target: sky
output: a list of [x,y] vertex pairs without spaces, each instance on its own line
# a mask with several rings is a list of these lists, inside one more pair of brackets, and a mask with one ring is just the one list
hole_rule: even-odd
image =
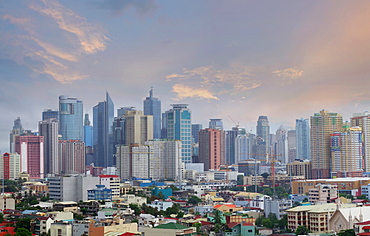
[[308,118],[323,109],[343,114],[344,120],[349,120],[352,114],[370,110],[370,0],[347,1],[339,0],[282,0],[278,1],[256,0],[189,0],[185,1],[157,0],[2,0],[0,4],[0,94],[0,152],[9,151],[9,133],[16,117],[20,117],[24,128],[36,131],[43,109],[58,109],[58,98],[61,94],[76,97],[84,102],[84,112],[91,115],[93,106],[104,100],[106,90],[110,95],[116,108],[130,105],[142,110],[144,100],[153,85],[155,96],[162,100],[162,112],[171,108],[169,104],[182,103],[189,104],[193,123],[201,123],[206,128],[210,118],[222,118],[226,130],[237,124],[254,133],[258,116],[263,115],[268,116],[273,134],[280,125],[293,130],[296,118]]

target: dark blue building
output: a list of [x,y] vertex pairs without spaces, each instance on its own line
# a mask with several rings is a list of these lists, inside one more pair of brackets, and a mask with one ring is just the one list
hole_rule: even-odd
[[153,138],[156,139],[160,139],[161,137],[161,101],[157,98],[153,97],[153,87],[152,87],[149,93],[149,97],[146,97],[146,98],[143,103],[144,107],[144,115],[153,115]]

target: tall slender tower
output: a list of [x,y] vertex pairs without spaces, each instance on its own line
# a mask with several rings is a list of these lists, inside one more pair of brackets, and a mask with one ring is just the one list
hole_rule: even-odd
[[209,128],[207,129],[202,129],[199,133],[199,162],[204,163],[204,170],[208,171],[210,169],[215,169],[213,170],[219,169],[220,164],[225,164],[225,132],[218,129]]
[[114,105],[112,100],[106,91],[106,101],[100,102],[93,108],[93,138],[94,156],[94,160],[95,166],[103,167],[107,167],[115,165],[113,153],[113,147],[114,149],[113,140],[113,132],[114,110]]
[[153,87],[151,87],[151,89],[149,93],[149,97],[146,97],[146,98],[143,103],[144,109],[144,115],[152,115],[153,117],[153,135],[154,139],[160,139],[161,137],[161,101],[157,98],[153,96]]
[[363,148],[364,164],[364,168],[366,172],[370,172],[370,114],[369,112],[366,112],[362,113],[355,113],[351,119],[351,126],[358,126],[362,128],[363,138]]
[[191,148],[192,144],[191,137],[191,112],[188,108],[188,104],[172,104],[172,109],[166,111],[167,127],[167,139],[172,140],[182,140],[182,161],[185,163],[192,163],[192,153]]
[[306,159],[310,160],[311,158],[310,145],[310,132],[309,121],[310,120],[301,118],[302,119],[296,119],[296,135],[297,155],[297,159],[301,159],[302,160]]
[[59,174],[61,166],[60,161],[58,157],[58,129],[59,127],[58,120],[54,118],[49,119],[45,120],[39,122],[39,135],[44,137],[44,173],[45,175],[50,174]]
[[22,126],[20,117],[17,117],[14,121],[13,129],[11,130],[10,135],[10,153],[14,153],[15,151],[15,137],[18,136],[19,136],[24,133],[24,130]]
[[267,159],[269,154],[270,154],[270,129],[269,122],[267,116],[259,116],[257,123],[256,129],[257,139],[257,143],[256,150],[258,150],[259,151],[254,152],[259,154],[260,155],[255,157],[255,158],[268,161]]
[[331,134],[342,129],[343,123],[343,119],[341,114],[335,113],[331,113],[322,109],[319,113],[315,113],[310,119],[311,127],[310,131],[311,149],[312,173],[312,178],[315,179],[326,178],[330,178],[331,166],[331,151],[330,144]]
[[77,100],[77,98],[68,97],[63,95],[59,96],[59,133],[62,137],[60,138],[63,140],[77,140],[84,141],[83,120],[83,105],[82,101]]
[[143,111],[138,111],[134,110],[136,111],[127,111],[127,112],[125,116],[125,144],[127,145],[138,144],[143,145],[145,142],[153,139],[153,116],[151,115],[143,115]]

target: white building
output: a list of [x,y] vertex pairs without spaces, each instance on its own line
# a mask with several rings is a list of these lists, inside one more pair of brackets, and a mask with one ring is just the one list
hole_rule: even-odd
[[119,197],[120,195],[120,180],[119,176],[115,175],[99,175],[100,183],[100,185],[105,185],[106,188],[112,190],[112,197]]
[[309,189],[309,195],[308,193],[310,203],[313,204],[324,204],[329,203],[334,199],[338,197],[338,189],[337,185],[333,185],[327,184],[329,185],[323,184],[318,184],[314,187],[316,188]]
[[159,211],[166,211],[166,209],[173,206],[173,202],[171,202],[155,200],[156,201],[152,201],[150,205],[149,203],[148,206],[152,207],[158,210]]
[[[0,175],[1,180],[2,178],[6,179],[9,178],[10,180],[14,180],[18,178],[18,174],[20,173],[20,155],[16,153],[4,153],[2,157],[0,157],[0,170],[1,176]],[[9,167],[8,171],[9,176],[6,176],[5,172],[4,171],[4,166],[5,158],[9,158],[10,159],[5,161],[8,162],[9,162]]]

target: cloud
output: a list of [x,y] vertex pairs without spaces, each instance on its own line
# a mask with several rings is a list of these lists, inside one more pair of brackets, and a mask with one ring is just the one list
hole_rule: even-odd
[[92,3],[97,7],[102,9],[106,9],[114,12],[117,16],[121,15],[127,10],[131,8],[135,9],[138,14],[143,15],[147,14],[158,8],[158,4],[153,0],[97,0]]
[[180,100],[186,98],[206,99],[213,99],[218,100],[220,99],[213,95],[212,94],[212,93],[206,89],[196,88],[191,88],[191,87],[179,84],[175,84],[174,86],[173,84],[173,90],[171,91],[177,93],[177,99],[175,100]]
[[90,54],[94,53],[98,51],[102,51],[106,49],[106,44],[109,38],[99,31],[92,24],[88,23],[86,19],[78,15],[71,10],[65,7],[58,2],[54,0],[49,0],[47,1],[43,1],[43,5],[34,4],[30,4],[29,7],[34,10],[38,12],[46,15],[52,18],[58,25],[62,29],[70,33],[74,34],[77,38],[82,49],[85,53]]
[[271,73],[273,73],[277,75],[278,77],[290,79],[295,79],[302,76],[304,71],[292,68],[287,68],[283,70],[276,70]]

